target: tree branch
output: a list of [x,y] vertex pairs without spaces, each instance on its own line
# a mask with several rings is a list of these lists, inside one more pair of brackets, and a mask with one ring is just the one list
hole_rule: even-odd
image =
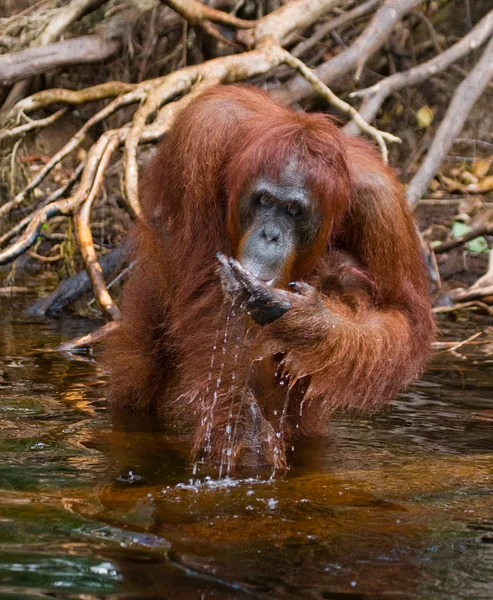
[[443,159],[462,129],[469,115],[472,108],[487,86],[493,75],[493,37],[492,37],[478,62],[470,73],[456,90],[446,114],[434,138],[424,162],[408,186],[406,194],[411,207],[415,205],[440,166]]
[[[428,61],[410,69],[390,76],[371,87],[353,92],[349,97],[363,97],[364,101],[359,110],[363,118],[369,122],[373,121],[386,98],[391,94],[406,87],[410,87],[424,81],[442,71],[474,50],[478,49],[493,34],[493,11],[491,11],[481,19],[471,31],[455,44]],[[354,135],[358,133],[354,124],[347,124],[343,130],[349,135]]]
[[[355,80],[357,80],[369,57],[381,48],[390,35],[396,23],[400,21],[403,17],[421,3],[421,0],[386,0],[383,6],[379,9],[363,32],[347,49],[315,69],[315,73],[320,80],[327,85],[351,71],[356,70]],[[282,102],[287,103],[299,102],[310,96],[313,92],[309,83],[300,76],[290,81],[282,90],[273,92]]]
[[39,47],[31,48],[15,53],[0,55],[0,85],[9,85],[16,82],[45,72],[58,67],[77,64],[87,64],[103,62],[118,52],[122,44],[116,40],[103,40],[97,36],[91,35],[75,38]]

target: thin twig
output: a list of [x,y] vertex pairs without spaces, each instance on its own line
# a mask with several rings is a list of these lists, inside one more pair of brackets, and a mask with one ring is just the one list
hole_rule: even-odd
[[384,161],[388,163],[388,152],[385,140],[392,142],[401,142],[400,138],[386,132],[381,131],[366,122],[352,106],[339,98],[316,76],[314,72],[310,69],[301,61],[293,56],[288,52],[284,51],[284,62],[299,72],[306,80],[310,82],[320,95],[326,99],[331,104],[339,110],[352,118],[362,131],[367,133],[376,140],[380,148]]
[[290,52],[294,57],[298,58],[309,50],[323,39],[330,33],[340,27],[372,11],[383,0],[369,0],[357,6],[353,9],[338,16],[323,24],[318,27],[312,36],[296,45]]
[[0,142],[9,138],[21,136],[32,131],[46,127],[56,122],[66,111],[66,109],[62,109],[43,119],[33,120],[12,129],[5,129],[0,132]]

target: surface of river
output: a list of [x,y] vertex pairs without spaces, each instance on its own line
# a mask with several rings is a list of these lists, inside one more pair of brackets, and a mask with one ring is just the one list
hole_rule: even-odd
[[[0,599],[59,598],[206,599],[210,598],[421,599],[493,599],[493,342],[460,347],[458,354],[440,352],[425,375],[386,410],[371,416],[337,416],[325,441],[303,443],[293,454],[291,471],[271,480],[194,480],[187,458],[187,440],[171,436],[155,419],[112,422],[104,397],[104,378],[94,359],[83,355],[70,359],[49,351],[58,343],[91,330],[96,324],[86,320],[66,317],[55,321],[26,320],[17,301],[3,297],[0,306]],[[442,328],[449,339],[462,339],[472,333],[470,325],[466,330]]]

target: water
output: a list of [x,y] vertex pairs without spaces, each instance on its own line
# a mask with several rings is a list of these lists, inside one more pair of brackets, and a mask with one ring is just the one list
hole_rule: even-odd
[[[1,298],[0,309],[0,598],[148,599],[300,598],[331,599],[493,599],[493,372],[490,345],[475,344],[458,349],[465,357],[441,353],[425,376],[386,410],[373,416],[336,417],[326,441],[307,441],[287,454],[293,465],[287,475],[265,480],[194,478],[188,459],[188,438],[168,432],[155,418],[126,418],[108,413],[104,399],[103,376],[91,357],[80,355],[70,359],[48,351],[60,342],[92,330],[96,323],[74,318],[45,323],[23,318],[17,301]],[[447,332],[449,339],[465,338],[473,333],[472,326]]]

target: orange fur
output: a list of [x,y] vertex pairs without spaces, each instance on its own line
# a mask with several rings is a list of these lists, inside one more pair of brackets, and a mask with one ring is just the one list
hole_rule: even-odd
[[[274,102],[268,95],[253,88],[230,86],[208,90],[181,113],[144,175],[141,192],[144,219],[136,230],[138,264],[125,291],[122,326],[111,335],[104,358],[110,374],[110,394],[114,404],[144,409],[158,408],[188,424],[193,430],[193,455],[204,451],[219,462],[230,449],[229,463],[286,465],[285,447],[297,434],[322,435],[333,409],[375,407],[385,402],[424,368],[434,331],[427,288],[427,280],[416,233],[401,186],[370,145],[362,140],[345,138],[326,116],[294,112]],[[264,327],[254,326],[224,299],[216,269],[215,252],[235,256],[241,241],[236,209],[239,197],[261,173],[275,179],[288,160],[296,155],[312,194],[320,204],[324,218],[318,238],[308,252],[295,257],[291,277],[312,284],[320,293],[296,303],[280,320]]]

